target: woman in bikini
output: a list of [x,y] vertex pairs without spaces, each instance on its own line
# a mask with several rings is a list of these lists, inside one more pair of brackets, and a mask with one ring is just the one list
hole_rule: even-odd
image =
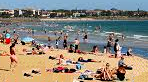
[[11,69],[13,64],[14,64],[13,68],[15,68],[17,65],[17,58],[15,52],[15,44],[13,43],[10,47],[10,61],[11,59],[10,69]]

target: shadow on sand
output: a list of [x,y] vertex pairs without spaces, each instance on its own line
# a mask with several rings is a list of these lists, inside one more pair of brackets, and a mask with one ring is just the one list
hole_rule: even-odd
[[0,67],[0,70],[6,71],[10,71],[11,70],[5,69],[1,69]]

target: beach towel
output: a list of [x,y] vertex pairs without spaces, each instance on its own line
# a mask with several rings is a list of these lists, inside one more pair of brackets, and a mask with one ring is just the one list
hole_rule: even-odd
[[93,80],[93,78],[89,78],[88,75],[83,75],[83,74],[79,76],[78,79],[87,80]]

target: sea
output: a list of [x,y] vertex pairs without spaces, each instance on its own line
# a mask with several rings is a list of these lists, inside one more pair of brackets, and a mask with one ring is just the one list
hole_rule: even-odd
[[[96,45],[98,46],[100,51],[103,52],[104,45],[105,47],[107,43],[107,38],[110,33],[114,33],[115,35],[115,39],[119,38],[119,43],[122,48],[121,52],[126,54],[128,47],[131,47],[133,51],[131,52],[133,53],[144,58],[148,58],[148,20],[143,20],[145,21],[139,20],[141,21],[135,20],[112,20],[95,20],[93,21],[51,21],[33,22],[29,22],[14,24],[13,23],[4,27],[9,28],[10,28],[12,33],[14,28],[15,28],[17,33],[20,35],[20,39],[27,36],[31,37],[34,36],[40,36],[42,37],[47,36],[59,38],[57,37],[62,36],[60,33],[61,32],[68,34],[68,44],[74,42],[75,38],[78,38],[80,41],[80,46],[79,48],[84,51],[91,51],[93,46]],[[38,42],[47,45],[48,41],[47,42],[47,38],[33,38]],[[88,41],[86,44],[83,40],[84,31],[85,32],[87,32],[88,36]],[[30,35],[26,29],[30,29],[34,30],[34,35]],[[60,48],[62,49],[63,41],[64,40],[60,40],[59,43]],[[51,42],[54,47],[55,44],[55,40],[52,40]],[[123,41],[122,36],[124,36],[124,40]],[[114,52],[112,48],[112,53],[114,53]],[[3,27],[3,26],[4,25],[0,26]],[[25,29],[26,31],[23,30]],[[45,32],[46,30],[46,34]],[[56,32],[56,36],[55,34]]]

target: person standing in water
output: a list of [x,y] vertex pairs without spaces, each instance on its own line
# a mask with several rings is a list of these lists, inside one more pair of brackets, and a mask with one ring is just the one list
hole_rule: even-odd
[[83,39],[86,44],[88,41],[88,36],[86,32],[85,33]]
[[14,27],[13,32],[14,35],[16,33],[16,29]]
[[[18,62],[17,59],[15,51],[15,43],[13,43],[10,47],[10,58],[11,62],[10,65],[10,69],[15,68],[16,67]],[[13,65],[14,63],[14,67]],[[12,66],[13,66],[13,67],[12,68]]]
[[9,29],[6,30],[5,39],[5,43],[8,44],[11,42],[11,36],[9,32]]
[[110,33],[107,39],[108,40],[107,45],[107,53],[111,53],[111,48],[113,44],[113,35],[111,34]]
[[34,35],[34,29],[32,29],[32,35]]
[[47,33],[46,29],[45,27],[44,31],[45,35]]
[[78,39],[76,37],[75,41],[74,45],[75,43],[75,54],[77,51],[80,43]]
[[58,43],[59,40],[57,38],[55,44],[56,42],[56,49],[58,49],[59,41]]
[[63,46],[65,50],[66,48],[67,50],[67,36],[64,36]]

